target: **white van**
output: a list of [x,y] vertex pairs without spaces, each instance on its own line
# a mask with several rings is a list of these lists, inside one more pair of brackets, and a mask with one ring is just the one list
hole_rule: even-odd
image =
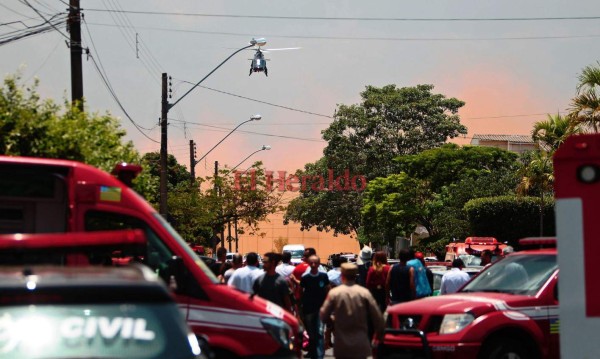
[[291,261],[292,265],[296,265],[302,262],[302,258],[304,254],[305,247],[301,244],[288,244],[283,247],[283,252],[290,252],[292,256]]

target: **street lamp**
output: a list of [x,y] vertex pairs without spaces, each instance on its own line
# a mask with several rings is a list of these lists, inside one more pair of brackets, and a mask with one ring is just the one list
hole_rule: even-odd
[[[232,172],[243,163],[252,156],[257,153],[263,151],[267,150],[271,150],[271,146],[269,145],[263,145],[261,148],[253,152],[245,158],[239,163],[227,172],[226,172],[225,176]],[[235,250],[237,253],[238,249],[238,229],[237,227],[238,217],[236,212],[233,217],[234,217],[234,222],[235,244]],[[228,237],[231,238],[231,223],[232,222],[228,221]],[[229,250],[231,250],[231,241],[229,241]],[[245,173],[247,170],[243,172]]]
[[167,84],[168,80],[166,72],[162,74],[162,88],[161,111],[161,118],[160,122],[161,128],[160,168],[160,193],[159,210],[161,215],[166,219],[168,211],[167,206],[167,155],[167,120],[169,110],[176,105],[194,89],[232,57],[243,50],[256,46],[264,46],[267,41],[263,38],[253,39],[247,45],[235,51],[198,82],[178,99],[172,103],[169,103],[167,98],[168,92]]
[[260,149],[253,152],[249,155],[243,160],[234,167],[227,172],[227,174],[231,173],[232,172],[244,162],[253,155],[261,151],[268,150],[272,149],[270,145],[263,145]]
[[255,114],[249,119],[239,124],[234,128],[223,138],[209,150],[198,160],[193,159],[193,154],[192,156],[190,165],[191,179],[192,183],[195,179],[195,166],[200,162],[211,152],[220,144],[226,139],[236,130],[245,123],[253,121],[258,121],[262,119],[262,116],[259,114]]

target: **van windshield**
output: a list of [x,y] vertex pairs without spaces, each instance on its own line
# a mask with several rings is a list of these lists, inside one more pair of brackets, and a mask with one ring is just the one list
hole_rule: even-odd
[[178,243],[181,248],[190,256],[195,259],[195,261],[205,274],[213,283],[218,284],[219,281],[212,271],[196,254],[191,248],[183,239],[163,217],[158,213],[153,214],[165,229],[169,232]]

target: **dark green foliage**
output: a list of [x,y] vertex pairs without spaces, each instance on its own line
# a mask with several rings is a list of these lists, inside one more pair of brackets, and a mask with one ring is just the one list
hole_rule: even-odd
[[[380,88],[368,85],[361,95],[361,103],[350,105],[339,105],[334,120],[327,129],[323,131],[323,138],[329,143],[324,150],[324,156],[316,162],[308,164],[296,174],[322,175],[327,177],[327,170],[332,168],[338,176],[348,169],[352,175],[362,175],[369,180],[398,173],[393,159],[399,155],[416,154],[424,150],[440,146],[449,139],[467,133],[467,128],[460,123],[458,111],[464,104],[462,101],[432,92],[434,85],[421,85],[399,88],[394,85],[388,85]],[[285,222],[293,221],[302,223],[302,229],[332,230],[336,233],[356,233],[361,225],[362,194],[345,191],[321,192],[308,190],[291,202],[286,212]]]
[[507,242],[513,246],[518,246],[518,240],[525,237],[550,236],[555,236],[554,202],[547,201],[544,205],[544,232],[540,233],[539,219],[540,215],[539,199],[534,197],[499,196],[494,197],[474,199],[466,203],[464,207],[471,227],[471,236],[492,236],[503,242]]

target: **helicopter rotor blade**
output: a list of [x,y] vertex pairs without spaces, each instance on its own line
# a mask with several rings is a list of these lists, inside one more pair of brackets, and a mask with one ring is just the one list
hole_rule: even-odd
[[263,52],[280,51],[295,50],[302,49],[302,47],[293,47],[289,48],[272,48],[260,50]]

